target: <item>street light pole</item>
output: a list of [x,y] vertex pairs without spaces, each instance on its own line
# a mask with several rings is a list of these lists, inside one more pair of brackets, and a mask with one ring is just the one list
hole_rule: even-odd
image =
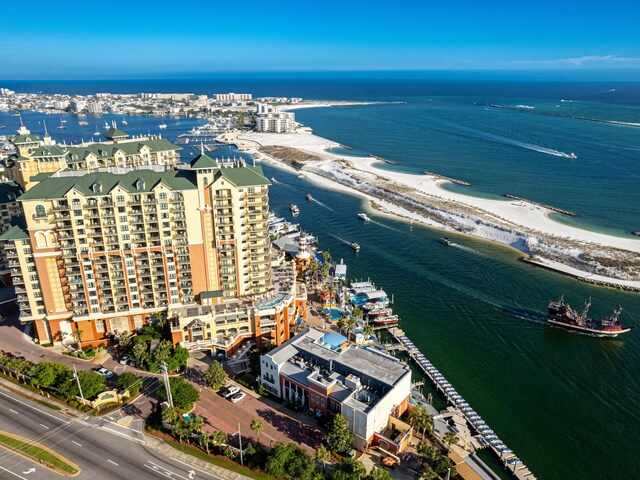
[[240,422],[238,422],[238,428],[239,442],[240,456],[241,464],[243,467],[243,455],[242,440],[241,433]]
[[171,391],[169,379],[166,362],[163,361],[160,365],[163,375],[163,379],[165,387],[167,397],[167,401],[169,405],[169,407],[173,407],[174,405],[173,403]]
[[80,381],[77,372],[75,364],[74,365],[74,372],[73,377],[76,379],[79,390],[80,396],[84,405],[85,401],[82,390]]

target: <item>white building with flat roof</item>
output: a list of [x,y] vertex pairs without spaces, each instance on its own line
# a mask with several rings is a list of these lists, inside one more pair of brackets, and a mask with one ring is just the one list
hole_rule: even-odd
[[256,129],[258,132],[279,133],[289,133],[294,132],[297,126],[294,113],[281,111],[280,108],[272,105],[262,103],[258,103],[256,109],[257,116],[256,121]]

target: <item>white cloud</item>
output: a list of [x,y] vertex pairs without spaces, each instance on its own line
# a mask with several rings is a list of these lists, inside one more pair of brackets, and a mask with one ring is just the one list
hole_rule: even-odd
[[640,66],[640,57],[625,57],[613,55],[588,55],[579,57],[541,60],[521,60],[500,62],[504,66],[534,67],[573,67],[577,68],[584,67],[601,67],[624,66]]

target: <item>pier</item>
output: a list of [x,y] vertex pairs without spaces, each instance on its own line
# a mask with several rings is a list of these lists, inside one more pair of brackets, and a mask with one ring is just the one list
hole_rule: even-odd
[[418,349],[404,333],[401,329],[395,327],[389,329],[389,333],[393,336],[400,346],[421,369],[425,375],[444,396],[462,415],[477,434],[476,438],[482,446],[490,447],[503,464],[505,468],[520,480],[536,480],[535,476],[515,454],[489,427],[482,419],[457,392],[446,379]]
[[427,171],[424,171],[423,174],[435,177],[437,179],[448,181],[455,184],[465,186],[469,186],[472,184],[471,183],[442,175]]
[[504,194],[504,197],[516,200],[529,203],[537,206],[545,208],[568,216],[575,217],[576,215],[575,213],[551,206],[538,202],[534,201],[508,194]]

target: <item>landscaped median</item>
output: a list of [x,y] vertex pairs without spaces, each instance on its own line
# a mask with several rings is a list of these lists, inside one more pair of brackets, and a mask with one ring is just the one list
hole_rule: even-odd
[[81,472],[78,466],[52,450],[42,445],[23,437],[4,431],[0,431],[0,447],[13,452],[35,463],[46,467],[61,475],[74,476]]

